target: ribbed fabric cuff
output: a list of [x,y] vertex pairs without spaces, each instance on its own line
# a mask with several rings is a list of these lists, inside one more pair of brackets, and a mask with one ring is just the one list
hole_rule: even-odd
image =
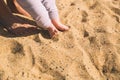
[[59,19],[58,11],[57,10],[55,11],[49,12],[49,16],[51,20],[53,19],[57,19],[55,20]]

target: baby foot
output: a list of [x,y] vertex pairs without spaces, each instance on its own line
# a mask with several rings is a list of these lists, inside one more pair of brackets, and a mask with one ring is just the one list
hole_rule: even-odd
[[61,21],[57,20],[53,20],[55,19],[51,20],[53,24],[57,29],[61,31],[65,31],[69,30],[69,28],[63,24],[59,22]]
[[47,29],[49,32],[51,38],[52,38],[57,35],[58,35],[58,30],[53,26],[48,27]]

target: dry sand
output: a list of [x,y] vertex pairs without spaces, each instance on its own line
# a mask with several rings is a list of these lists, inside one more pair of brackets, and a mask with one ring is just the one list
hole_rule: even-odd
[[43,30],[41,33],[27,36],[23,37],[10,37],[11,35],[0,29],[0,80],[120,80],[120,0],[57,0],[57,4],[62,22],[67,25],[70,26],[70,30],[67,32],[60,32],[59,38],[57,39],[47,39],[48,34],[46,34]]

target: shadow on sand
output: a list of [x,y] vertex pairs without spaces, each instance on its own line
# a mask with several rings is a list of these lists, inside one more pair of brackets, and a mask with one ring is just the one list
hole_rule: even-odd
[[[38,27],[39,28],[34,27],[30,27],[26,28],[25,27],[21,27],[14,29],[14,31],[18,31],[22,32],[22,34],[18,34],[16,35],[8,31],[5,27],[5,25],[4,27],[1,23],[0,25],[0,36],[2,36],[10,38],[20,37],[24,37],[37,34],[41,34],[44,38],[49,39],[50,39],[50,36],[48,31],[46,30],[44,30]],[[29,24],[35,26],[37,26],[35,22],[32,20],[27,19],[23,17],[17,16],[15,17],[17,17],[23,20],[24,20],[25,23],[22,24]]]

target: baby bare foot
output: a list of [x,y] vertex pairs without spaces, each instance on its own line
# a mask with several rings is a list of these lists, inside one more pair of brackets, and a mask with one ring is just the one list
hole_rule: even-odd
[[51,20],[53,24],[57,29],[61,31],[65,31],[69,30],[69,28],[61,23],[59,20]]
[[58,30],[53,26],[48,27],[47,29],[49,32],[51,38],[52,38],[57,35],[58,35]]

